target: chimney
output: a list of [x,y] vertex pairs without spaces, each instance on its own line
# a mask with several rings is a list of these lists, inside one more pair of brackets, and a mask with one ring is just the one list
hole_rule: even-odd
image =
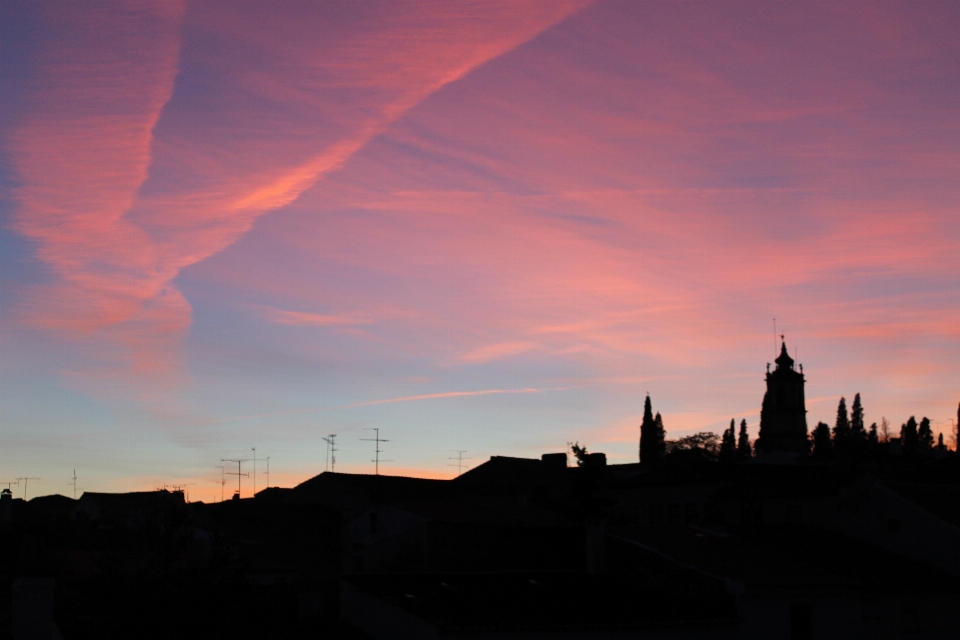
[[547,468],[554,469],[566,469],[568,462],[567,453],[546,453],[541,456],[541,460]]
[[12,520],[12,491],[8,488],[4,488],[0,493],[0,524],[9,524]]
[[606,466],[606,457],[604,453],[589,453],[586,458],[584,466],[590,468],[600,468]]

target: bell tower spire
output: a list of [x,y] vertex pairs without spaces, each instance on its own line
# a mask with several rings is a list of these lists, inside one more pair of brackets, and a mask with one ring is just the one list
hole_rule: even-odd
[[760,432],[756,446],[758,450],[767,453],[776,451],[798,453],[806,453],[808,446],[805,401],[805,378],[801,368],[799,372],[794,368],[795,362],[788,353],[783,335],[781,335],[781,352],[775,361],[776,367],[774,371],[767,370],[766,377],[767,389],[763,399],[760,421]]

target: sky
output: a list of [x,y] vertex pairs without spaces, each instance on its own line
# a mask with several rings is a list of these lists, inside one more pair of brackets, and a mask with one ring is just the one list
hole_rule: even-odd
[[411,2],[13,2],[0,5],[0,478],[30,477],[29,494],[72,493],[86,491],[127,491],[183,484],[192,500],[218,500],[236,489],[235,459],[242,458],[241,492],[296,484],[330,467],[325,437],[336,433],[336,471],[372,473],[378,433],[382,473],[447,478],[494,455],[537,457],[578,442],[618,463],[635,462],[644,397],[649,393],[671,439],[745,420],[756,438],[767,363],[775,358],[780,333],[805,370],[808,424],[834,421],[839,398],[861,394],[868,424],[886,418],[895,432],[910,415],[931,417],[935,432],[950,433],[960,399],[960,8],[956,2],[784,3],[753,2],[459,1]]

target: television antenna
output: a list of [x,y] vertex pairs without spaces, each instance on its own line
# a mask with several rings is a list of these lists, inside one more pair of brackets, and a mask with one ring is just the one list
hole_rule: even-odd
[[73,470],[72,482],[73,490],[73,494],[74,500],[76,500],[77,484],[77,478],[75,468]]
[[335,446],[335,439],[338,434],[331,434],[327,437],[320,438],[327,444],[325,463],[325,471],[333,472],[335,468],[335,453],[337,450]]
[[[174,493],[183,493],[185,502],[189,503],[189,495],[186,489],[187,486],[192,486],[196,483],[181,483],[177,484],[170,484],[170,491]],[[168,485],[164,485],[165,488]]]
[[223,501],[225,482],[225,475],[224,477],[225,467],[222,465],[218,465],[214,467],[221,469],[221,502]]
[[38,480],[42,478],[36,477],[19,477],[16,481],[23,480],[24,482],[24,500],[26,501],[28,481],[31,479]]
[[456,466],[458,469],[457,476],[461,475],[462,470],[463,458],[462,454],[467,452],[467,450],[450,450],[455,452],[459,455],[455,457],[448,457],[448,459],[457,461],[455,465],[451,463],[446,466]]
[[[379,455],[383,450],[379,449],[379,444],[383,442],[389,442],[389,440],[379,438],[379,428],[368,428],[364,430],[375,430],[375,439],[360,439],[363,441],[375,441],[375,459],[371,461],[375,462],[375,475],[379,475]],[[384,461],[390,461],[389,459]]]
[[[256,456],[256,448],[252,446],[253,456],[252,460],[253,462],[253,489],[254,497],[256,494],[256,461],[258,460]],[[264,459],[259,459],[262,461]]]
[[271,487],[270,486],[269,478],[270,476],[270,456],[267,456],[266,459],[267,465],[267,469],[266,473],[267,477],[267,488]]
[[238,478],[238,489],[237,494],[239,498],[241,491],[241,477],[250,477],[249,471],[248,473],[242,473],[241,466],[243,462],[249,461],[249,459],[221,459],[221,462],[236,462],[238,465],[238,472],[226,472],[226,475],[236,475]]

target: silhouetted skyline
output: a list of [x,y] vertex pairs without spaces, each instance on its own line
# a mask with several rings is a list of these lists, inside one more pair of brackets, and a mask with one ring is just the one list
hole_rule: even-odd
[[324,438],[336,433],[336,471],[373,472],[372,427],[388,440],[379,472],[452,478],[451,451],[468,450],[474,464],[496,454],[535,457],[577,441],[615,463],[635,462],[647,393],[670,441],[728,430],[731,417],[757,439],[766,362],[775,363],[784,333],[790,357],[804,364],[807,428],[835,427],[838,399],[862,398],[864,429],[886,423],[895,437],[913,415],[919,444],[950,433],[960,377],[960,240],[958,14],[953,4],[930,2],[885,5],[567,1],[451,3],[204,3],[190,0],[122,10],[96,3],[1,3],[0,18],[0,481],[29,477],[29,494],[71,494],[74,487],[106,492],[184,485],[193,499],[211,500],[236,489],[235,471],[263,486],[269,456],[271,485],[292,487],[332,464]]

